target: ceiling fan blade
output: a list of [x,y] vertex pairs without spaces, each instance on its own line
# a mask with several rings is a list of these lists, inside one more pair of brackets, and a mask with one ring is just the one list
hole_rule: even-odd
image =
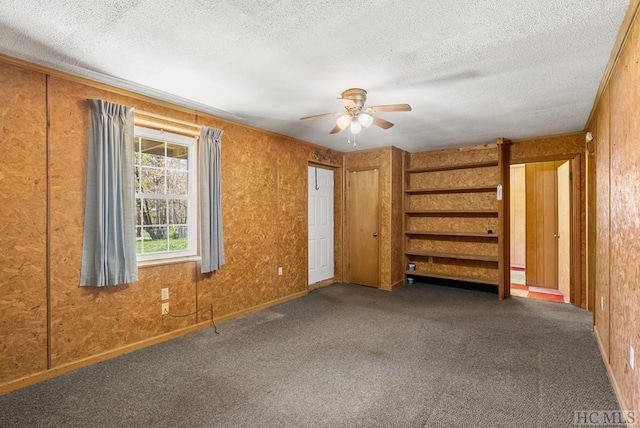
[[328,113],[313,115],[311,116],[301,117],[300,120],[313,119],[328,116],[335,116],[343,114],[343,112],[334,112],[332,113]]
[[372,106],[367,108],[366,111],[375,113],[378,112],[392,112],[411,111],[412,109],[410,105],[406,104],[394,104],[390,105],[386,105]]
[[338,98],[342,103],[345,108],[350,109],[356,108],[357,106],[355,102],[353,100],[345,98]]
[[377,116],[373,116],[373,124],[384,129],[386,129],[390,128],[394,126],[394,124],[381,118]]
[[330,134],[335,134],[340,132],[344,129],[337,125],[335,125],[333,129],[330,132]]

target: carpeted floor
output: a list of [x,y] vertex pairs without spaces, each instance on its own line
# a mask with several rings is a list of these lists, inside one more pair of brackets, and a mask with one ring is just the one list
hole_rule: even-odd
[[499,302],[495,294],[422,284],[407,285],[391,293],[353,285],[337,284],[311,292],[308,296],[219,325],[219,336],[210,328],[127,355],[113,359],[0,397],[0,427],[448,427],[572,427],[576,410],[616,410],[618,406],[592,334],[591,314],[567,305],[517,298]]

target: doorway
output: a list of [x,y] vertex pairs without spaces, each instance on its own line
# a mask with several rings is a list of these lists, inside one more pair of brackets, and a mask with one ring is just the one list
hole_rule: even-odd
[[308,282],[309,286],[334,277],[334,171],[309,165],[308,170]]
[[566,160],[511,165],[510,171],[510,230],[511,263],[510,270],[511,295],[567,303],[571,301],[571,220],[572,216],[571,161]]
[[348,242],[348,278],[351,283],[375,287],[379,287],[379,242],[378,233],[380,225],[379,214],[379,172],[377,168],[367,170],[352,170],[348,172],[347,190],[347,224],[349,237]]

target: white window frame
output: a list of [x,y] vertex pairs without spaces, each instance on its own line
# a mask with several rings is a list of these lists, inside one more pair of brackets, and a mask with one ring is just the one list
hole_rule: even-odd
[[[188,198],[187,223],[188,231],[187,235],[188,239],[188,248],[185,250],[143,254],[137,254],[137,260],[139,264],[148,264],[145,262],[164,261],[170,261],[167,259],[176,259],[191,258],[198,255],[198,247],[197,242],[198,236],[197,211],[198,207],[197,186],[197,165],[196,158],[197,138],[139,126],[135,126],[134,134],[136,145],[138,142],[137,138],[140,137],[156,141],[186,146],[188,151]],[[135,199],[142,197],[153,197],[154,194],[140,194],[136,185]]]

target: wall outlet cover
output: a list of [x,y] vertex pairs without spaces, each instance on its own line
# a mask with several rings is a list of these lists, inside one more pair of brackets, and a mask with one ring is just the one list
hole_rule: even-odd
[[162,315],[166,315],[169,314],[169,303],[167,302],[163,303],[161,308],[162,312],[161,313]]

